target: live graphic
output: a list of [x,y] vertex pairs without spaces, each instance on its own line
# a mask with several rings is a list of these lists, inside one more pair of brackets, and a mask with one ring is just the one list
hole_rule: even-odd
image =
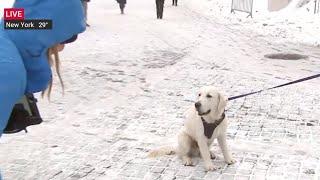
[[21,29],[22,30],[35,30],[44,29],[42,30],[52,29],[53,25],[52,20],[46,19],[25,19],[25,16],[24,9],[20,8],[5,8],[4,11],[4,29],[15,30],[13,29],[17,30]]

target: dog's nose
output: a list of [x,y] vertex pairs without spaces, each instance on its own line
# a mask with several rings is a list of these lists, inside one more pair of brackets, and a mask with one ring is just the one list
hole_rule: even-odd
[[196,110],[197,109],[201,107],[201,103],[200,102],[196,102],[195,105]]

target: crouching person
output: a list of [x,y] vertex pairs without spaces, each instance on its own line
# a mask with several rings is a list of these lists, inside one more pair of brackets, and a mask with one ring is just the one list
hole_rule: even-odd
[[80,0],[57,0],[53,1],[33,0],[16,0],[13,6],[15,8],[25,8],[25,17],[32,19],[50,19],[53,23],[53,29],[49,30],[5,30],[1,21],[0,22],[0,109],[0,138],[7,125],[14,105],[26,94],[30,94],[44,91],[49,88],[49,95],[52,82],[52,75],[51,66],[52,60],[57,70],[59,62],[58,52],[62,50],[64,46],[63,44],[75,40],[77,35],[85,30],[85,23],[83,11]]
[[27,73],[23,63],[23,61],[16,46],[10,39],[6,32],[1,27],[0,30],[0,88],[0,137],[7,124],[8,119],[15,104],[25,93],[27,78]]

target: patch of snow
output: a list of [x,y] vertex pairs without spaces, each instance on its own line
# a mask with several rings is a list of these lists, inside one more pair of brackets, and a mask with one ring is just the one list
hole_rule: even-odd
[[186,3],[187,7],[201,14],[205,15],[218,21],[223,24],[229,24],[238,29],[246,29],[250,31],[254,31],[262,35],[274,37],[280,42],[288,42],[301,43],[315,46],[320,45],[320,36],[317,35],[320,33],[320,14],[314,14],[314,0],[293,0],[282,10],[271,12],[268,11],[268,0],[259,1],[255,0],[253,2],[253,18],[247,18],[248,14],[239,12],[231,13],[231,0],[227,1],[213,0],[187,0]]
[[7,8],[13,7],[12,6],[14,2],[14,0],[1,0],[0,3],[0,20],[3,16],[4,10],[2,9]]

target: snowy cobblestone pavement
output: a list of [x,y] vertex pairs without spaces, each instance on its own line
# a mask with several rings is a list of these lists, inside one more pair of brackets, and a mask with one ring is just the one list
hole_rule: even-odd
[[[224,163],[222,155],[215,142],[212,148],[217,156],[213,163],[219,170],[206,173],[201,159],[195,159],[195,166],[185,167],[176,156],[168,156],[152,159],[146,157],[148,151],[161,146],[175,143],[175,136],[183,124],[185,110],[192,104],[196,90],[203,85],[214,85],[220,88],[229,96],[237,95],[283,83],[320,72],[320,49],[294,44],[275,44],[272,39],[261,38],[250,32],[235,30],[230,26],[219,24],[198,14],[185,9],[183,4],[175,9],[168,4],[165,10],[165,20],[159,21],[154,18],[154,2],[145,0],[128,3],[126,16],[118,15],[117,3],[99,0],[90,3],[91,13],[89,17],[91,26],[76,43],[69,46],[62,54],[63,59],[62,70],[66,85],[66,91],[63,97],[59,94],[61,90],[57,82],[51,101],[41,100],[39,104],[44,120],[41,125],[28,128],[29,132],[15,135],[4,135],[0,141],[0,165],[4,180],[29,179],[36,180],[59,179],[160,179],[164,180],[179,179],[298,179],[302,180],[319,179],[320,173],[320,98],[319,93],[320,83],[318,79],[270,91],[229,102],[226,113],[231,122],[228,131],[228,145],[238,163],[228,166]],[[266,59],[263,55],[278,52],[289,52],[309,55],[309,59],[292,61]]]

